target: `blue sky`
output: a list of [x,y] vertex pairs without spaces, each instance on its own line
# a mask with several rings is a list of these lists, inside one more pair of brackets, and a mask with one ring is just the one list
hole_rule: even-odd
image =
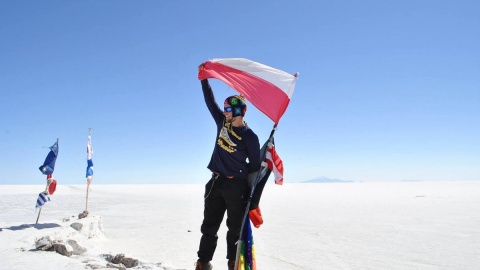
[[[210,175],[206,167],[215,142],[215,125],[205,105],[197,75],[197,66],[208,59],[238,57],[246,58],[292,73],[301,72],[289,107],[281,120],[275,137],[277,150],[284,162],[286,183],[308,180],[322,176],[356,181],[445,180],[480,180],[480,22],[478,1],[118,1],[0,1],[0,83],[1,101],[0,148],[1,184],[45,184],[44,177],[38,169],[58,136],[60,151],[54,175],[59,184],[81,184],[85,182],[87,130],[91,127],[95,167],[94,184],[127,183],[205,183]],[[274,123],[250,104],[245,119],[262,141],[266,140]],[[211,83],[218,101],[236,92],[213,78]]]

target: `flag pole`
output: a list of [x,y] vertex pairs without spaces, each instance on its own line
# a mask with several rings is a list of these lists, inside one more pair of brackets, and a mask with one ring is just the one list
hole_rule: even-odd
[[87,184],[86,199],[86,206],[85,211],[88,211],[88,203],[89,191],[88,184]]
[[[51,178],[53,179],[52,175],[53,173],[53,168],[55,163],[56,157],[58,153],[54,153],[55,155],[53,162],[52,170],[51,172],[47,174],[47,182],[46,187],[44,192],[47,192],[48,195],[49,191],[48,193],[49,184],[50,186],[52,180],[49,179]],[[47,160],[49,157],[50,153],[49,153],[43,165],[39,168],[42,172],[42,167],[43,167],[47,164]],[[36,220],[36,224],[38,224],[38,222],[41,212],[42,208],[41,206]],[[55,151],[58,151],[58,147],[59,137],[58,136],[56,140],[57,150]],[[52,147],[50,149],[51,153],[52,151]]]
[[36,224],[38,224],[38,222],[41,212],[42,208],[40,208],[36,221],[35,225]]

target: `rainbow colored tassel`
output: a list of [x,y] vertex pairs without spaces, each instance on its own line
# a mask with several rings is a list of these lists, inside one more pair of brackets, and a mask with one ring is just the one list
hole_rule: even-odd
[[245,222],[240,251],[237,270],[256,270],[256,261],[255,250],[252,232],[250,219],[247,214]]

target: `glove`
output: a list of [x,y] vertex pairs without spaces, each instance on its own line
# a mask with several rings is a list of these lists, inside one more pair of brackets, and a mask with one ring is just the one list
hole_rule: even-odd
[[259,207],[256,208],[249,211],[249,216],[253,224],[256,228],[258,228],[263,224],[263,220],[260,209]]

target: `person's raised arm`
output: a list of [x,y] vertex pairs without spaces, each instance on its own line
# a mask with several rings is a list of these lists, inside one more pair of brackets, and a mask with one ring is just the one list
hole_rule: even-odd
[[[203,92],[206,105],[212,116],[217,124],[223,122],[224,118],[223,111],[218,105],[215,100],[215,98],[211,87],[207,79],[202,79],[201,82]],[[203,62],[198,68],[199,72],[203,67]]]

